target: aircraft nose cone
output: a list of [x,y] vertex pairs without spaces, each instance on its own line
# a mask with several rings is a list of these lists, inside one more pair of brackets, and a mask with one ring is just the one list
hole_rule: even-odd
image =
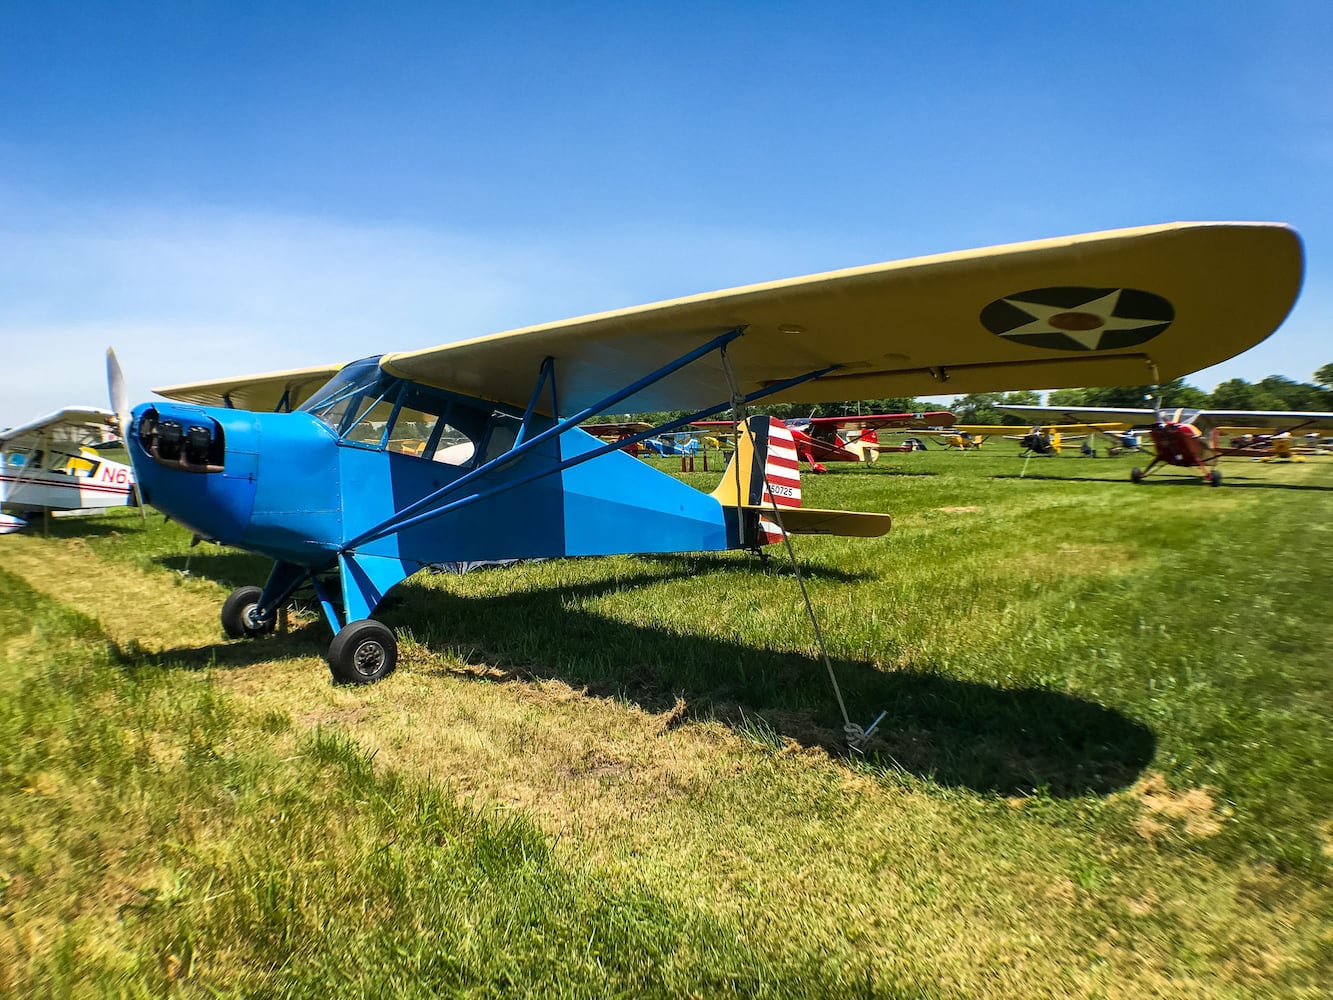
[[241,539],[253,506],[255,490],[254,466],[257,450],[257,431],[253,413],[221,409],[210,409],[178,403],[147,403],[134,408],[125,445],[130,452],[144,501],[208,539],[235,543]]

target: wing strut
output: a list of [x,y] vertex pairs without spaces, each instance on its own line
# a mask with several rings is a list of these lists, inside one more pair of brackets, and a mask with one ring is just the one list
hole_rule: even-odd
[[[728,343],[744,332],[737,327],[571,417],[556,421],[554,425],[425,497],[411,504],[344,544],[339,551],[346,553],[364,544],[545,477],[557,474],[650,437],[716,414],[734,404],[729,399],[621,440],[613,442],[487,490],[470,494],[438,507],[432,506],[495,469],[514,462],[542,443],[570,429],[589,417],[601,413],[659,380]],[[827,374],[839,367],[835,365],[810,371],[766,386],[740,398],[743,405]],[[545,361],[533,402],[538,398],[547,367]],[[525,416],[525,426],[532,416],[533,405]],[[554,362],[549,374],[554,385]]]
[[558,416],[559,411],[557,390],[554,366],[554,358],[548,355],[543,361],[540,368],[537,382],[524,414],[519,431],[515,438],[514,447],[522,444],[525,438],[542,391],[546,381],[550,379],[551,413]]

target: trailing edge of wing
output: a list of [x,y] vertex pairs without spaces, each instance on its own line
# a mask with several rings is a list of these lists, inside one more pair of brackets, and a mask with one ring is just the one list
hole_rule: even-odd
[[[572,413],[624,387],[726,330],[745,329],[727,350],[743,392],[837,364],[837,371],[769,398],[797,402],[1095,385],[1142,384],[1179,377],[1230,358],[1267,337],[1284,319],[1298,295],[1304,267],[1301,241],[1293,229],[1273,223],[1169,223],[924,257],[742,287],[516,330],[414,352],[385,355],[380,362],[389,373],[462,393],[521,406],[527,402],[544,358],[554,358],[561,409]],[[722,365],[709,359],[663,380],[619,405],[628,412],[702,407],[730,397]]]
[[1068,423],[1091,422],[1120,423],[1125,425],[1152,423],[1156,420],[1157,410],[1149,408],[1129,408],[1045,405],[1009,404],[996,404],[995,409],[1020,416],[1045,426],[1059,418]]
[[152,391],[164,397],[203,406],[228,406],[240,409],[262,411],[273,411],[286,397],[288,409],[294,409],[307,399],[342,368],[341,363],[231,378],[202,381],[158,388]]

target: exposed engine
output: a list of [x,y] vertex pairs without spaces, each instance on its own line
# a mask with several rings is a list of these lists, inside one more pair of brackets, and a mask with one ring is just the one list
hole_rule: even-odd
[[212,418],[198,417],[184,421],[169,414],[163,418],[155,407],[142,412],[138,427],[139,440],[147,453],[158,463],[185,471],[204,473],[221,472],[224,464],[225,450],[224,436],[221,427]]

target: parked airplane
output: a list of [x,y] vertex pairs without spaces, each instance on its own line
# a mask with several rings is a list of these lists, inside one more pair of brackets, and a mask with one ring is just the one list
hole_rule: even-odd
[[116,440],[113,412],[90,407],[67,407],[21,426],[0,431],[0,534],[18,531],[27,524],[23,515],[53,511],[88,510],[137,504],[131,466],[106,459],[91,447]]
[[942,431],[923,430],[917,433],[922,435],[934,437],[946,450],[954,449],[965,452],[973,450],[980,450],[989,435],[970,425],[960,425],[950,430]]
[[[828,472],[824,462],[875,462],[881,450],[877,431],[890,428],[902,429],[952,425],[956,417],[946,410],[921,413],[906,413],[827,417],[802,417],[786,419],[785,424],[792,431],[799,457],[816,473]],[[692,426],[718,431],[732,425],[725,421],[696,421]]]
[[[222,606],[223,627],[230,636],[256,636],[272,630],[280,606],[300,587],[311,586],[335,635],[327,653],[335,679],[361,683],[392,671],[398,653],[393,631],[370,617],[388,590],[426,564],[484,559],[757,548],[780,530],[871,535],[888,530],[885,516],[782,506],[800,496],[795,444],[785,426],[744,412],[763,398],[793,402],[1143,382],[1145,370],[1164,381],[1219,362],[1266,338],[1288,314],[1299,289],[1303,265],[1300,239],[1286,226],[1197,222],[1122,230],[867,266],[686,298],[340,365],[327,384],[291,414],[230,409],[271,375],[158,389],[176,402],[141,404],[121,420],[144,499],[203,536],[270,556],[276,562],[265,586],[237,589]],[[726,411],[745,432],[719,489],[707,495],[623,453],[622,446]],[[595,414],[691,410],[621,442],[600,442],[577,426]],[[121,392],[113,409],[123,414],[128,405]]]
[[998,408],[1008,412],[1027,414],[1058,414],[1068,420],[1077,418],[1116,420],[1131,424],[1151,424],[1149,431],[1155,455],[1146,468],[1132,468],[1130,475],[1131,481],[1140,482],[1158,463],[1198,471],[1211,486],[1220,486],[1222,476],[1216,465],[1218,458],[1236,452],[1218,447],[1209,432],[1224,426],[1242,426],[1273,429],[1280,435],[1308,428],[1333,428],[1333,413],[1312,412],[1208,410],[1162,407],[1155,409],[1003,405]]
[[1150,436],[1147,430],[1129,428],[1122,430],[1103,430],[1099,432],[1110,442],[1107,449],[1108,455],[1115,456],[1121,453],[1130,451],[1141,452],[1146,450],[1143,446],[1143,438]]
[[1039,455],[1045,457],[1053,457],[1058,456],[1063,446],[1064,437],[1059,429],[1035,426],[1026,433],[1021,435],[1007,435],[1007,437],[1018,440],[1021,448],[1020,457],[1031,455]]

